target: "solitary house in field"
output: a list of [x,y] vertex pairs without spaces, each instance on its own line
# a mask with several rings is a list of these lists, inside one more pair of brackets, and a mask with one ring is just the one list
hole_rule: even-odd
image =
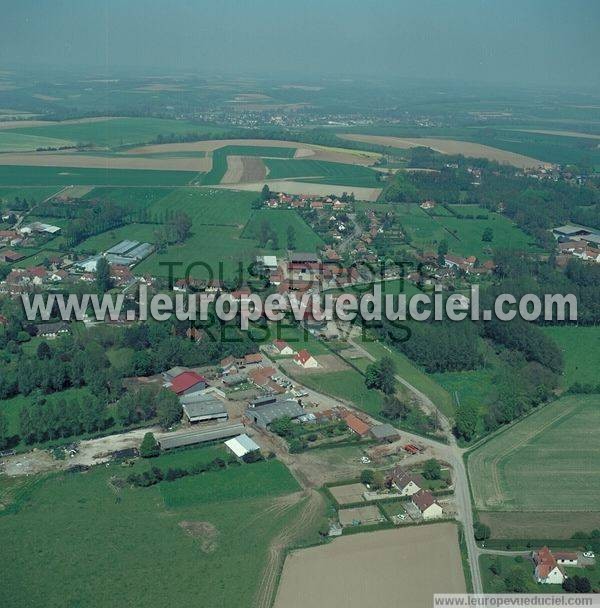
[[174,377],[169,387],[171,390],[179,396],[189,394],[203,390],[206,386],[206,381],[204,377],[192,371],[186,371]]
[[439,518],[443,516],[443,509],[437,502],[434,497],[430,492],[421,489],[411,497],[412,502],[420,512],[424,520],[429,520]]
[[532,553],[532,557],[535,564],[534,577],[537,582],[543,584],[562,584],[566,578],[564,571],[558,564],[556,557],[552,553],[549,548],[545,546],[539,550]]

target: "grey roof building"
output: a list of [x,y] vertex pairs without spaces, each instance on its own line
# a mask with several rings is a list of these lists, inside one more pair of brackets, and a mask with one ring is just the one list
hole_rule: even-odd
[[244,433],[245,429],[244,425],[238,423],[213,427],[209,429],[204,428],[184,433],[167,435],[159,438],[158,442],[162,450],[167,450],[231,437]]
[[184,395],[179,399],[182,405],[184,415],[190,423],[195,423],[210,420],[228,420],[228,413],[222,401],[211,394],[196,394]]
[[287,417],[294,419],[304,415],[306,411],[293,399],[281,399],[268,404],[249,408],[246,411],[246,416],[259,426],[265,428],[275,420],[280,418]]
[[399,437],[399,433],[398,430],[388,423],[384,423],[371,427],[371,433],[374,438],[380,441],[393,441]]

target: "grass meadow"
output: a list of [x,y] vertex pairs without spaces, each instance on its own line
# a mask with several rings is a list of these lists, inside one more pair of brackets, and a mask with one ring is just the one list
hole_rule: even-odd
[[[34,482],[27,478],[0,481],[0,497],[14,501],[0,516],[0,533],[6,549],[0,556],[4,582],[0,589],[0,605],[16,608],[44,608],[128,606],[162,607],[166,605],[181,606],[198,603],[207,608],[229,606],[252,607],[272,539],[298,516],[300,505],[275,507],[277,497],[299,490],[299,486],[280,462],[267,461],[159,484],[149,488],[133,488],[121,482],[132,470],[115,465],[96,467],[85,473],[62,473],[46,476]],[[134,470],[153,465],[165,468],[209,461],[222,452],[222,448],[207,447],[168,455],[136,464]]]
[[289,179],[308,178],[312,181],[317,178],[319,183],[354,186],[377,187],[381,185],[377,178],[379,174],[373,170],[363,166],[336,162],[301,159],[284,160],[280,159],[265,159],[265,164],[268,168],[268,179]]
[[563,354],[565,365],[563,385],[567,388],[575,383],[599,385],[600,381],[598,373],[598,361],[600,361],[600,326],[554,326],[552,327],[544,327],[543,331],[557,343]]
[[68,140],[73,143],[91,143],[98,146],[115,147],[145,143],[153,140],[159,135],[184,134],[192,132],[197,133],[216,133],[221,130],[217,127],[207,127],[186,121],[151,118],[111,118],[111,119],[77,123],[68,122],[62,123],[50,123],[46,126],[26,127],[12,130],[13,134]]

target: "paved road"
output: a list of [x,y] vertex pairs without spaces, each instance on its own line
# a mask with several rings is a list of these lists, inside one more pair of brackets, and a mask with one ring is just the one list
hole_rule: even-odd
[[[453,469],[455,474],[454,484],[455,488],[455,498],[458,516],[458,520],[462,523],[470,568],[472,577],[474,593],[483,593],[483,588],[479,563],[479,558],[481,551],[477,545],[473,533],[473,513],[467,473],[463,458],[464,450],[457,445],[451,424],[447,417],[441,413],[429,397],[420,391],[399,375],[395,375],[396,379],[411,391],[419,401],[424,409],[431,413],[436,413],[441,427],[449,443],[447,446],[434,441],[419,437],[419,443],[437,444],[437,451],[442,453]],[[366,357],[375,362],[375,358],[358,343],[352,339],[348,339],[350,343]]]

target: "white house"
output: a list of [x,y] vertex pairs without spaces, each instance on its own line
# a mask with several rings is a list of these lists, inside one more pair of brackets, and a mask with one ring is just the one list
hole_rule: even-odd
[[278,355],[283,356],[290,356],[295,354],[295,352],[291,346],[287,342],[278,339],[273,341],[273,346]]
[[306,369],[317,368],[318,364],[317,360],[305,349],[303,349],[297,353],[294,358],[295,363]]
[[539,550],[533,552],[532,556],[535,564],[534,577],[537,582],[543,584],[562,584],[567,577],[559,564],[558,566],[557,560],[548,547],[544,547]]
[[391,475],[392,485],[399,491],[401,496],[411,496],[422,490],[423,481],[420,475],[410,473],[400,466],[396,466],[393,470]]
[[429,520],[439,518],[443,516],[443,510],[430,492],[422,489],[412,495],[411,501],[418,508],[424,520]]

